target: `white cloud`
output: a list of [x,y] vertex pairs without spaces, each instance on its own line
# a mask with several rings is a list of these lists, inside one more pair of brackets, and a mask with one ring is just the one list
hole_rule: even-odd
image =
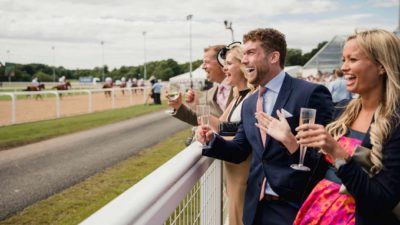
[[369,3],[374,7],[394,7],[399,5],[399,4],[398,0],[369,0]]

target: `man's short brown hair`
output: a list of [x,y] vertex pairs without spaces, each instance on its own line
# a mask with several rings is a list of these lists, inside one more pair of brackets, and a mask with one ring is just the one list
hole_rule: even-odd
[[285,38],[285,35],[279,31],[271,28],[260,28],[253,30],[244,35],[243,40],[244,44],[248,41],[261,41],[263,47],[265,51],[265,53],[269,53],[273,51],[278,51],[280,54],[280,65],[283,69],[284,68],[287,46]]
[[217,53],[223,48],[227,46],[225,45],[213,45],[209,46],[205,48],[204,49],[204,53],[209,51],[212,50],[215,52],[215,57],[217,60]]

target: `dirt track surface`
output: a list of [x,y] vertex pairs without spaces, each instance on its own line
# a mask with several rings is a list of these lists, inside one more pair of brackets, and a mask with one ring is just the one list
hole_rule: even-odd
[[46,198],[71,186],[82,181],[88,177],[133,155],[142,149],[151,146],[181,130],[190,126],[164,113],[164,110],[155,113],[78,133],[63,136],[37,143],[0,152],[0,220],[5,218],[42,199]]
[[[16,101],[16,122],[20,123],[51,119],[56,118],[56,99],[53,94],[41,99],[34,96],[31,98],[27,97]],[[64,94],[60,102],[60,117],[64,117],[69,116],[88,113],[89,96],[84,94],[78,95],[72,95]],[[130,95],[128,91],[123,95],[121,91],[118,89],[115,93],[115,99],[114,108],[120,108],[145,103],[145,98],[143,94],[139,93]],[[99,92],[92,94],[92,112],[101,111],[109,109],[112,109],[112,99],[109,97],[105,97],[104,93]],[[11,100],[9,101],[0,101],[0,126],[11,124]],[[150,102],[153,99],[149,99]]]

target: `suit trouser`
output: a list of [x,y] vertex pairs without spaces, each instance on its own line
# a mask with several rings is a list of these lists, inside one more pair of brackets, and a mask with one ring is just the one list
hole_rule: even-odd
[[257,209],[253,225],[292,225],[295,218],[299,209],[285,201],[275,200],[268,201],[264,200],[258,203]]
[[161,98],[160,93],[154,93],[154,104],[161,104]]

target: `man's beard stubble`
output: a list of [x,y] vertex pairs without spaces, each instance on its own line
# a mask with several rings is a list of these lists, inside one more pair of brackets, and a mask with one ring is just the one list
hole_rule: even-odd
[[259,86],[264,77],[269,71],[268,69],[266,70],[261,69],[260,67],[256,67],[256,75],[254,79],[253,80],[249,80],[249,83],[253,85],[255,87]]

